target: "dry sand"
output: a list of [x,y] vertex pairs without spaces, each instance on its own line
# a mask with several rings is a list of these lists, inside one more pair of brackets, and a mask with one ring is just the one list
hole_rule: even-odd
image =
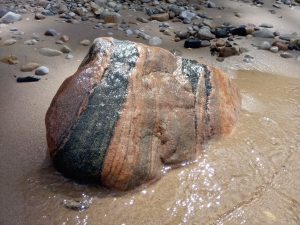
[[[79,42],[86,38],[91,40],[100,36],[108,36],[107,32],[111,31],[116,38],[132,40],[147,43],[146,41],[134,37],[128,38],[120,31],[113,29],[99,30],[92,27],[97,23],[87,22],[82,22],[78,24],[66,24],[56,17],[49,17],[41,21],[35,21],[32,14],[27,14],[22,21],[0,28],[0,34],[2,41],[11,37],[10,28],[16,27],[25,33],[17,43],[11,46],[0,46],[0,58],[9,55],[14,55],[18,57],[19,65],[8,65],[0,62],[0,144],[1,152],[0,177],[1,181],[0,194],[1,203],[0,218],[0,224],[24,224],[25,219],[24,210],[24,193],[23,184],[32,172],[50,164],[47,152],[44,119],[46,111],[53,97],[63,80],[74,73],[88,50],[88,47],[80,46]],[[236,42],[250,50],[249,54],[253,56],[255,60],[251,65],[243,62],[243,56],[235,56],[227,59],[223,62],[217,62],[214,57],[210,56],[209,48],[190,50],[183,48],[183,42],[173,42],[171,36],[165,36],[158,31],[158,22],[151,22],[147,24],[131,25],[135,27],[141,27],[153,36],[161,36],[164,43],[160,46],[167,49],[175,49],[181,51],[183,56],[187,58],[193,58],[224,69],[229,72],[239,69],[255,69],[266,72],[270,72],[288,76],[300,77],[300,61],[296,61],[297,52],[294,59],[283,59],[277,54],[253,48],[251,44],[259,41],[259,39],[241,39]],[[281,33],[300,32],[299,20],[300,12],[299,8],[292,9],[285,7],[276,14],[270,14],[267,7],[261,8],[233,1],[216,1],[229,8],[222,11],[215,9],[205,9],[217,20],[231,22],[235,24],[253,23],[257,25],[263,22],[270,23]],[[54,41],[58,38],[44,36],[45,29],[54,28],[59,32],[69,36],[71,40],[67,44],[73,51],[74,58],[70,60],[65,59],[64,56],[50,57],[43,56],[38,53],[40,47],[61,48]],[[34,75],[32,72],[24,73],[19,70],[20,66],[27,62],[36,62],[46,66],[50,69],[50,73],[42,78],[38,83],[16,83],[16,76]],[[33,32],[41,35],[41,40],[34,46],[24,45],[24,40],[30,39]],[[125,19],[134,21],[136,16],[129,12]],[[242,17],[238,18],[233,15],[235,11],[241,12]],[[183,27],[183,24],[170,24],[175,28]]]

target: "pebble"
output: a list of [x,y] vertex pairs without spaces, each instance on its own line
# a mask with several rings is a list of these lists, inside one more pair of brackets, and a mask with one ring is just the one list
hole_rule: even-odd
[[190,22],[196,17],[196,14],[188,10],[185,10],[181,12],[179,17]]
[[259,48],[265,50],[269,50],[271,48],[271,44],[267,41],[262,42],[259,46]]
[[275,27],[271,24],[267,23],[263,23],[258,26],[260,27],[267,28],[271,28]]
[[48,29],[44,34],[44,35],[49,36],[57,36],[60,34],[54,29]]
[[202,40],[201,43],[201,47],[207,47],[211,45],[210,41],[206,40]]
[[211,33],[209,28],[207,27],[203,27],[199,29],[198,34],[198,38],[202,40],[210,40],[215,38],[215,35]]
[[284,40],[289,41],[297,36],[295,35],[297,34],[293,33],[291,34],[284,34],[279,36],[280,39]]
[[77,211],[81,211],[89,208],[90,203],[89,201],[85,201],[84,199],[84,201],[70,200],[64,200],[63,203],[64,207],[69,209]]
[[41,48],[39,51],[39,53],[45,56],[49,56],[50,57],[62,55],[62,52],[54,49],[48,48]]
[[293,58],[293,55],[291,53],[287,52],[284,52],[279,55],[283,58]]
[[137,17],[136,20],[143,23],[148,23],[149,21],[149,20],[143,17]]
[[46,18],[46,16],[40,13],[36,13],[34,18],[37,20],[42,20]]
[[215,3],[211,1],[207,1],[207,7],[210,8],[216,8],[216,4]]
[[156,46],[161,45],[162,44],[162,40],[158,37],[153,37],[149,39],[149,45]]
[[169,14],[167,13],[162,13],[158,14],[155,14],[151,16],[151,18],[152,20],[156,20],[161,22],[169,20]]
[[30,39],[23,42],[25,43],[23,44],[28,45],[35,45],[38,41],[35,39]]
[[64,45],[60,50],[62,52],[66,54],[71,52],[72,51],[68,46]]
[[5,46],[9,46],[14,44],[18,41],[15,39],[9,39],[3,42],[4,47]]
[[90,40],[86,39],[83,40],[79,43],[84,46],[89,46],[90,44]]
[[231,31],[232,35],[245,36],[248,34],[248,33],[245,27],[238,27],[240,28],[236,28],[232,30]]
[[6,23],[4,24],[12,23],[22,20],[22,16],[19,14],[18,14],[11,12],[7,12],[4,16],[0,18],[0,23]]
[[42,66],[38,67],[35,71],[35,75],[41,75],[39,76],[45,75],[49,73],[49,68],[48,68],[45,66]]
[[185,39],[184,46],[186,48],[200,48],[201,46],[201,40],[197,39],[187,39],[186,41]]
[[66,35],[62,35],[60,38],[60,40],[64,42],[68,42],[70,38],[68,38],[70,37]]
[[276,46],[272,46],[270,49],[270,51],[274,53],[278,53],[279,52],[279,48]]
[[75,57],[71,54],[67,54],[65,58],[69,60],[74,58]]
[[10,55],[12,56],[7,56],[0,59],[1,62],[12,65],[17,64],[19,63],[18,58],[16,56]]
[[224,39],[221,38],[217,40],[216,45],[217,47],[221,47],[225,46],[226,42]]
[[29,72],[34,70],[40,66],[38,63],[30,62],[21,66],[20,71],[25,72]]
[[24,77],[19,77],[15,80],[19,83],[30,82],[36,82],[40,80],[40,78],[35,77],[31,76],[28,76]]
[[274,36],[273,32],[267,29],[263,29],[253,32],[253,36],[255,37],[268,38],[273,38]]

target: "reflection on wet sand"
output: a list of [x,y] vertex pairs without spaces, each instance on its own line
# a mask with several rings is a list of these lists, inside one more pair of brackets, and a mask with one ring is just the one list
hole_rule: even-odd
[[[27,224],[147,224],[238,224],[300,224],[300,119],[300,79],[290,78],[257,72],[239,71],[237,75],[236,82],[241,90],[243,97],[243,108],[239,122],[233,135],[217,141],[211,141],[207,146],[205,151],[193,164],[171,171],[159,181],[125,193],[117,193],[106,190],[98,186],[76,184],[62,177],[52,167],[48,167],[28,176],[25,182],[24,191],[26,199],[25,203]],[[89,198],[89,207],[83,211],[71,210],[64,206],[64,202],[71,200],[81,202]]]

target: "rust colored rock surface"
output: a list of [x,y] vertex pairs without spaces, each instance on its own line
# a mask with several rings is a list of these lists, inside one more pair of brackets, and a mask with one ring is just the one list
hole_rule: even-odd
[[161,48],[148,46],[128,41],[121,41],[110,38],[99,38],[94,41],[88,54],[75,74],[64,81],[53,100],[46,116],[47,141],[50,154],[57,169],[66,176],[79,180],[89,180],[98,181],[108,188],[126,190],[161,177],[163,165],[177,166],[184,162],[193,160],[202,152],[202,146],[208,139],[230,133],[237,119],[240,107],[240,96],[238,90],[232,83],[220,70],[204,65],[192,60],[180,58]]

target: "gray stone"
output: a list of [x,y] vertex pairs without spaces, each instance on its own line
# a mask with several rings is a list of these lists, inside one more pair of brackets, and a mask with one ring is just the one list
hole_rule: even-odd
[[259,48],[265,50],[269,50],[271,48],[271,44],[267,41],[262,42],[259,46]]
[[62,52],[54,49],[48,48],[41,48],[39,51],[39,53],[45,56],[53,57],[56,56],[62,55]]
[[12,13],[14,12],[10,12],[6,13],[3,17],[0,18],[0,23],[4,23],[9,24],[7,23],[12,23],[22,20],[22,16],[20,14]]
[[15,39],[7,39],[9,40],[5,40],[3,43],[4,46],[9,46],[14,44],[18,41]]
[[273,38],[274,36],[273,32],[267,29],[263,29],[253,32],[253,36],[255,37],[268,38]]
[[162,40],[158,37],[153,37],[149,39],[149,45],[157,46],[162,44]]
[[202,40],[201,43],[201,47],[207,47],[211,45],[210,41],[206,40]]
[[189,21],[192,21],[196,16],[196,14],[188,10],[185,10],[180,13],[180,17]]
[[23,44],[28,45],[35,45],[38,41],[35,39],[30,39],[23,42],[25,43]]
[[6,14],[10,11],[4,8],[0,8],[0,18],[1,18]]
[[277,46],[272,46],[270,49],[270,51],[274,53],[278,53],[279,49]]
[[283,58],[293,58],[293,55],[291,53],[287,52],[284,52],[279,55]]
[[267,28],[273,28],[273,25],[268,23],[263,23],[259,25],[260,27]]
[[48,29],[44,34],[47,36],[57,36],[60,34],[54,29]]
[[38,20],[42,20],[46,18],[46,16],[40,13],[36,13],[35,15],[35,19]]
[[72,51],[71,48],[67,47],[69,46],[64,45],[61,49],[60,51],[64,53],[70,53]]
[[42,66],[38,67],[35,71],[35,75],[41,75],[39,76],[45,75],[49,73],[49,68],[48,68],[45,66]]
[[67,54],[65,58],[69,60],[74,58],[75,57],[71,54]]
[[297,34],[296,33],[293,33],[289,34],[284,34],[279,36],[279,38],[283,40],[290,41],[292,39],[296,38]]
[[207,1],[207,7],[210,8],[216,8],[216,4],[215,3],[211,1]]
[[202,40],[210,40],[215,39],[215,35],[211,33],[211,32],[209,28],[210,27],[203,27],[199,29],[198,34],[198,38]]

